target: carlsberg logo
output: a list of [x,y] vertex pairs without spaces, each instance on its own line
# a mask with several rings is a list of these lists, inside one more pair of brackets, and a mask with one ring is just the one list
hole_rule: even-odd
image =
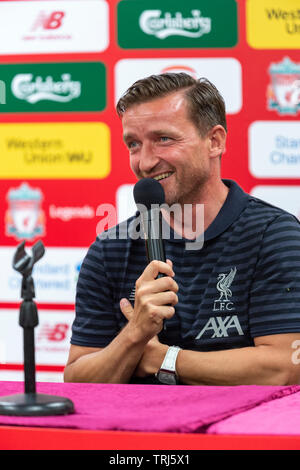
[[193,38],[198,38],[205,34],[210,33],[211,29],[211,18],[201,17],[201,10],[191,10],[191,16],[184,18],[180,12],[177,12],[173,18],[171,13],[167,12],[162,16],[162,10],[146,10],[140,15],[139,22],[140,27],[143,32],[149,35],[153,35],[160,39],[164,39],[170,36],[183,36]]
[[38,76],[34,78],[33,74],[27,73],[23,74],[17,74],[13,79],[11,85],[11,89],[14,96],[19,99],[24,100],[32,104],[39,102],[37,101],[45,100],[65,103],[77,98],[81,95],[81,82],[77,81],[72,81],[70,73],[65,73],[61,75],[61,81],[54,81],[52,77],[48,76],[44,81],[42,77]]

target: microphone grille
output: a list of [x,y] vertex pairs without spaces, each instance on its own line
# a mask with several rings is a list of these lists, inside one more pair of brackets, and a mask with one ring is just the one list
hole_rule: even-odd
[[136,183],[133,190],[134,199],[136,204],[143,204],[149,210],[151,209],[151,205],[155,204],[162,205],[165,201],[165,195],[164,190],[160,183],[156,180],[152,178],[143,178]]

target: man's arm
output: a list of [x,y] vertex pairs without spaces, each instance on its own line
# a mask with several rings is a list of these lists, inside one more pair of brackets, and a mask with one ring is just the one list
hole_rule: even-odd
[[200,383],[210,385],[246,385],[250,384],[261,385],[286,385],[299,383],[300,377],[300,370],[299,365],[293,364],[292,357],[293,352],[292,345],[293,341],[300,338],[300,334],[293,334],[271,335],[253,339],[256,346],[222,351],[202,352],[198,353],[193,351],[184,351],[177,363],[180,378],[184,383],[191,384]]
[[[185,350],[180,350],[177,357],[176,366],[176,371],[181,383],[189,385],[248,385],[252,384],[259,385],[287,385],[300,383],[300,359],[295,348],[300,347],[300,333],[289,333],[264,336],[254,338],[254,346],[234,349],[204,352]],[[157,373],[164,359],[168,346],[159,342],[158,338],[154,337],[146,345],[135,372],[137,376],[143,377]],[[130,320],[134,310],[129,302],[120,306],[125,317]]]
[[[141,358],[147,343],[161,331],[164,319],[170,319],[175,313],[174,305],[178,302],[176,293],[178,289],[176,282],[172,279],[174,275],[171,264],[157,261],[153,261],[146,268],[136,283],[136,300],[134,309],[130,308],[132,312],[128,323],[106,348],[92,348],[71,345],[69,357],[65,370],[64,377],[65,382],[82,382],[127,383],[130,379]],[[158,273],[164,273],[165,277],[157,279]],[[125,313],[126,305],[122,308]]]
[[[260,385],[287,385],[300,383],[300,361],[295,360],[295,344],[300,345],[300,332],[287,334],[271,335],[255,338],[255,346],[228,350],[202,352],[186,350],[179,351],[176,363],[176,369],[180,382],[189,385],[247,385],[251,384]],[[155,374],[162,364],[166,351],[166,346],[157,342],[151,341],[145,349],[136,373],[140,376]]]
[[67,364],[64,373],[64,382],[70,382],[107,383],[127,383],[132,375],[143,353],[145,346],[145,341],[136,341],[134,333],[128,324],[114,340],[106,348],[94,348],[71,345]]

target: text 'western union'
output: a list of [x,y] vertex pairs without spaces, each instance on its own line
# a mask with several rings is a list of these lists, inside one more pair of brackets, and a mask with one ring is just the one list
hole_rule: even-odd
[[3,138],[0,142],[0,162],[2,170],[1,178],[62,178],[66,179],[79,178],[103,178],[109,175],[111,169],[110,140],[110,132],[108,126],[104,123],[28,123],[17,124],[0,124],[0,130]]
[[247,39],[250,46],[254,48],[263,49],[299,49],[300,19],[300,14],[299,1],[295,0],[264,0],[247,0],[246,9]]
[[[51,141],[44,141],[37,139],[26,141],[14,139],[9,139],[7,143],[7,149],[14,148],[25,150],[23,154],[24,160],[27,163],[55,163],[65,161],[72,163],[89,163],[93,160],[93,155],[91,151],[87,152],[82,151],[78,152],[67,151],[65,152],[54,152],[58,149],[63,149],[63,142],[59,140]],[[43,153],[43,151],[53,149],[53,153]],[[34,149],[36,151],[25,151]],[[42,153],[38,153],[39,150]]]
[[[265,12],[268,20],[283,21],[284,23],[285,29],[288,34],[300,33],[300,8],[296,10],[288,10],[276,9],[266,9]],[[294,22],[298,20],[298,23]]]

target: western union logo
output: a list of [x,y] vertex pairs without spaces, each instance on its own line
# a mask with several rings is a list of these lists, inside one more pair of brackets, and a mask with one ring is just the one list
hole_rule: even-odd
[[0,124],[1,139],[0,146],[1,179],[25,179],[29,178],[44,179],[85,179],[104,178],[110,173],[110,132],[108,126],[103,123],[28,123]]
[[259,49],[299,49],[300,45],[300,13],[299,2],[296,0],[271,0],[247,0],[247,39],[250,46]]

